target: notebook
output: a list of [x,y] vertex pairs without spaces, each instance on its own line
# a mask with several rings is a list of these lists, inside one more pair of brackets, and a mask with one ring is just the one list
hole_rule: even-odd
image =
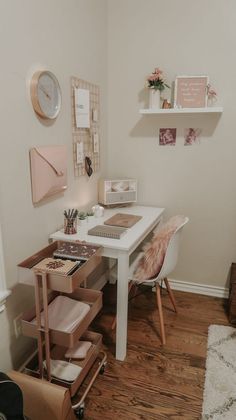
[[78,267],[78,262],[74,261],[57,259],[51,258],[45,258],[33,267],[35,269],[48,272],[56,272],[64,275],[68,275],[71,271],[77,267]]
[[116,214],[104,222],[105,225],[110,225],[115,226],[124,227],[128,228],[133,226],[136,223],[143,217],[141,216],[140,216],[129,214],[118,213]]
[[82,244],[69,242],[61,242],[58,248],[54,251],[53,256],[59,258],[67,258],[71,260],[87,260],[95,254],[97,250],[97,247],[92,246],[85,243]]
[[98,225],[88,230],[88,235],[97,236],[106,237],[114,239],[120,239],[121,236],[128,230],[122,227],[110,226],[102,225]]

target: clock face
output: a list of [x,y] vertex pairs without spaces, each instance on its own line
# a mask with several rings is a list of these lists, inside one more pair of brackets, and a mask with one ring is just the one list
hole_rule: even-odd
[[56,118],[60,110],[61,104],[61,93],[59,84],[56,78],[51,72],[47,71],[36,72],[32,79],[31,92],[32,103],[35,111],[39,115],[44,118],[52,119]]

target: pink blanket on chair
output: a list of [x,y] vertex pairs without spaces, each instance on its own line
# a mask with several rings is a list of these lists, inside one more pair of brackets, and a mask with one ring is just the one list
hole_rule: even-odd
[[173,235],[178,228],[183,224],[187,217],[180,215],[178,215],[171,218],[162,226],[155,232],[153,237],[151,241],[144,248],[144,254],[140,260],[138,264],[134,273],[134,280],[138,282],[142,282],[149,279],[156,277],[159,273],[162,267],[167,249],[170,240]]

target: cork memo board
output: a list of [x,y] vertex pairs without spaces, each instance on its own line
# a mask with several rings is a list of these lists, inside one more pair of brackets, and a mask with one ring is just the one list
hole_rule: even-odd
[[[71,95],[72,117],[72,130],[73,152],[74,171],[75,177],[86,175],[85,164],[85,158],[78,164],[77,157],[77,148],[78,144],[82,143],[84,157],[87,156],[91,159],[93,172],[99,171],[100,165],[100,153],[99,149],[100,145],[100,95],[99,86],[83,80],[76,77],[71,77]],[[80,89],[84,89],[89,91],[89,112],[90,128],[78,128],[76,125],[75,102],[75,88]],[[96,147],[94,143],[94,138],[95,134],[97,139],[96,142]],[[94,116],[96,112],[96,119]]]

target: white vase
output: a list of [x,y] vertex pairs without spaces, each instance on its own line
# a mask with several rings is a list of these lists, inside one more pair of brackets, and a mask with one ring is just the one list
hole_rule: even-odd
[[160,109],[160,90],[150,89],[149,90],[149,108],[152,109]]
[[215,96],[209,96],[207,100],[207,106],[210,107],[214,107],[217,101],[217,97]]

